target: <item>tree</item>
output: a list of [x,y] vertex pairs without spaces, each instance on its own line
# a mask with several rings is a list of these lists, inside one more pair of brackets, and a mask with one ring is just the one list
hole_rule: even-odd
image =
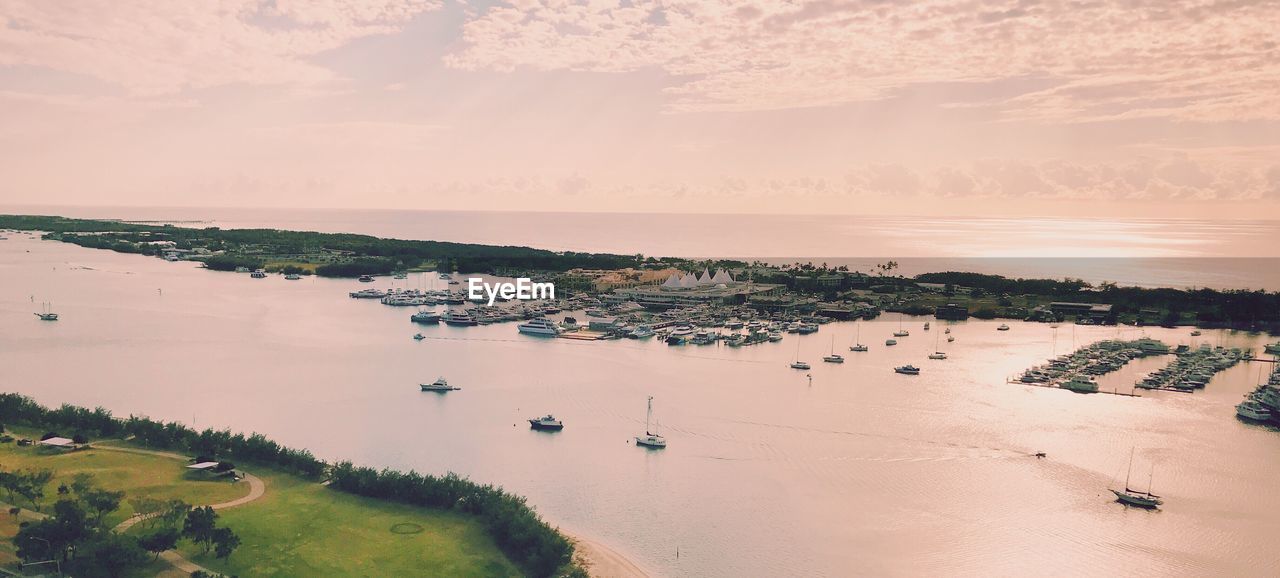
[[175,548],[180,537],[179,531],[175,528],[170,527],[163,528],[141,537],[138,542],[139,546],[148,551],[154,554],[156,560],[162,552]]
[[92,522],[95,526],[101,524],[105,515],[118,509],[121,501],[126,493],[122,491],[112,491],[96,488],[92,488],[78,495],[92,515]]
[[193,509],[187,514],[183,528],[182,535],[203,546],[206,553],[211,549],[213,543],[217,514],[211,507],[207,506]]
[[216,557],[223,559],[228,558],[241,542],[240,538],[228,527],[217,528],[213,531],[212,540],[215,547],[214,549]]
[[76,557],[71,567],[75,576],[90,578],[118,578],[128,571],[145,563],[145,552],[139,545],[137,540],[132,537],[104,531],[78,548]]

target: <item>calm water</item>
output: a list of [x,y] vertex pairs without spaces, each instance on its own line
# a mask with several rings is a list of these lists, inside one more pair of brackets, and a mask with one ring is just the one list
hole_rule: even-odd
[[265,228],[360,233],[386,237],[539,247],[547,249],[666,256],[759,259],[775,263],[808,262],[842,265],[865,272],[890,259],[899,261],[901,274],[954,270],[1039,278],[1081,278],[1094,283],[1109,281],[1124,285],[1280,289],[1280,222],[1159,219],[957,218],[827,215],[712,215],[668,214],[472,212],[286,209],[53,207],[7,207],[0,212],[173,222],[194,227]]
[[[66,402],[214,427],[260,432],[331,459],[439,473],[451,470],[525,494],[550,521],[614,547],[656,574],[674,576],[868,575],[1273,576],[1280,572],[1280,432],[1237,422],[1232,406],[1271,368],[1267,363],[1238,364],[1195,395],[1159,392],[1140,398],[1091,395],[1005,384],[1005,378],[1052,355],[1101,338],[1142,335],[1133,329],[1060,327],[1017,323],[1006,333],[981,320],[954,324],[949,361],[925,360],[942,325],[923,333],[918,319],[906,322],[913,334],[891,349],[881,344],[899,324],[892,315],[860,326],[868,354],[847,353],[856,325],[831,323],[814,335],[746,348],[670,346],[651,341],[576,342],[521,337],[512,324],[473,328],[414,327],[406,310],[345,297],[356,282],[314,279],[293,282],[198,270],[191,265],[21,238],[0,241],[0,385],[50,404]],[[1135,445],[1141,477],[1154,465],[1156,491],[1166,497],[1167,507],[1158,513],[1128,509],[1112,502],[1106,488],[1122,472]],[[669,449],[647,452],[628,443],[643,428],[645,396],[652,394]],[[1149,358],[1103,380],[1104,388],[1126,387],[1161,361]],[[560,434],[532,433],[522,419],[553,411],[567,423]],[[1265,337],[1206,331],[1204,341],[1260,348]],[[420,393],[415,385],[442,374],[464,389],[445,395]],[[799,338],[800,356],[814,364],[812,384],[788,366]],[[841,367],[820,363],[833,337],[851,360]],[[64,319],[48,324],[31,316],[48,299]],[[1191,344],[1187,331],[1151,329],[1149,336]],[[897,376],[889,368],[909,362],[925,368],[921,376]],[[432,338],[418,343],[409,337],[420,329]]]

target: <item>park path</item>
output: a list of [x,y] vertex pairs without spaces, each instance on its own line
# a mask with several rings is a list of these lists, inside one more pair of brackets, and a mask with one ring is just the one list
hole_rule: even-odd
[[[249,483],[250,490],[247,495],[230,501],[208,505],[215,510],[237,507],[254,501],[264,496],[266,488],[265,484],[261,479],[243,471],[244,480]],[[177,550],[168,550],[159,555],[176,569],[189,575],[198,571],[202,571],[213,574],[218,574],[184,558]],[[185,461],[189,458],[180,454],[162,451],[104,445],[92,445],[92,449],[150,455]],[[150,516],[138,514],[126,519],[112,529],[117,533],[126,531],[134,525]]]

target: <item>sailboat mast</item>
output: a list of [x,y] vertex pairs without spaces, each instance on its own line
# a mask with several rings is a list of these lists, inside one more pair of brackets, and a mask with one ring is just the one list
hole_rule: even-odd
[[1129,484],[1131,473],[1134,454],[1135,448],[1131,448],[1131,457],[1126,475],[1126,480],[1125,487],[1126,491],[1129,491]]
[[652,396],[648,396],[648,407],[646,417],[646,435],[649,435],[650,429],[650,425],[652,410]]

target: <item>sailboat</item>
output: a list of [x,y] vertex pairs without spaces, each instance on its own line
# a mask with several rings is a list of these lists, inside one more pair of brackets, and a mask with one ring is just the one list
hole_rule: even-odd
[[646,432],[644,436],[635,436],[635,443],[639,446],[658,449],[665,448],[667,444],[665,438],[660,435],[650,432],[650,425],[652,414],[652,396],[648,396],[648,407],[646,417]]
[[860,343],[860,329],[861,323],[859,322],[856,328],[855,345],[850,346],[850,351],[859,352],[864,352],[868,351],[868,347],[865,345]]
[[1161,498],[1150,491],[1152,484],[1154,469],[1154,464],[1149,477],[1148,491],[1144,491],[1134,490],[1129,487],[1129,483],[1131,474],[1134,455],[1134,449],[1131,448],[1131,456],[1126,476],[1125,487],[1123,491],[1112,489],[1109,490],[1116,495],[1118,501],[1125,504],[1143,508],[1155,509],[1163,504]]
[[807,370],[811,368],[807,362],[800,361],[799,358],[800,341],[801,340],[797,339],[797,348],[796,357],[794,361],[789,366],[794,369]]
[[941,335],[941,333],[935,333],[935,352],[929,355],[928,358],[932,360],[943,360],[947,359],[947,354],[938,350],[938,339]]
[[902,328],[903,314],[899,314],[899,330],[895,331],[893,334],[894,337],[902,337],[909,336],[909,331]]
[[843,363],[844,359],[841,355],[835,354],[834,349],[834,334],[832,337],[831,354],[823,357],[823,362],[834,363]]
[[42,311],[34,314],[43,321],[54,321],[58,320],[58,314],[51,311],[51,305],[47,302],[42,305]]

